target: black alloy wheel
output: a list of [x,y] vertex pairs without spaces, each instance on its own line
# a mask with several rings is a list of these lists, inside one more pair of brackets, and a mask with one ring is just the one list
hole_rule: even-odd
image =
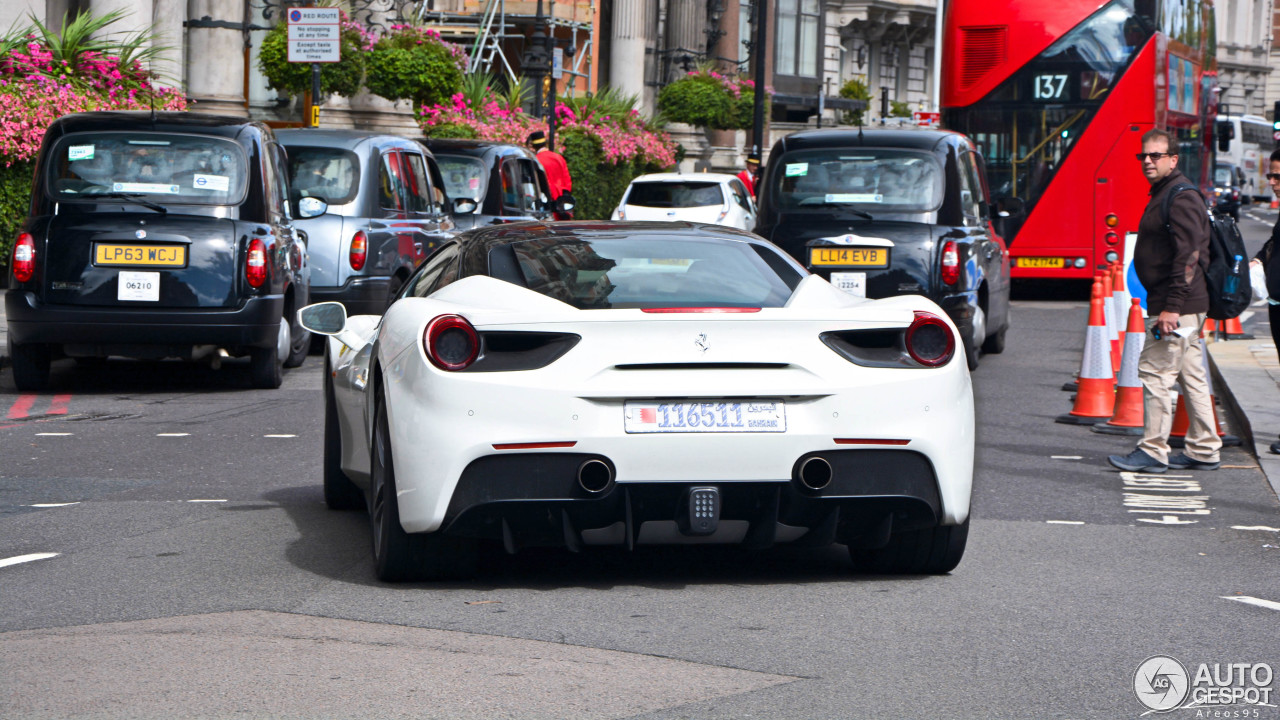
[[290,330],[290,353],[283,363],[284,368],[295,368],[301,366],[305,360],[311,348],[311,333],[302,327],[296,311],[292,311],[289,318]]
[[326,504],[330,509],[339,511],[363,509],[367,506],[364,495],[341,469],[341,438],[333,385],[328,369],[328,358],[326,358],[326,371],[324,376],[325,400],[324,440],[323,453],[323,487]]
[[391,441],[384,398],[378,396],[371,459],[371,499],[370,514],[373,537],[374,571],[379,580],[386,582],[409,582],[469,576],[474,573],[476,562],[476,543],[465,539],[445,536],[438,533],[408,534],[400,524]]
[[[286,337],[284,342],[279,341],[268,348],[253,347],[250,352],[250,369],[253,387],[261,389],[274,389],[280,387],[283,377],[283,365],[279,350],[281,346],[290,347]],[[289,323],[282,317],[280,334],[289,333]]]

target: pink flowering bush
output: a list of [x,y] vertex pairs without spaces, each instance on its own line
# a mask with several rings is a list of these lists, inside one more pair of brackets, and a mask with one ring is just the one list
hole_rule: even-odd
[[[675,164],[677,148],[668,135],[644,120],[634,108],[635,98],[624,98],[605,88],[589,97],[560,98],[556,107],[556,148],[566,159],[573,182],[573,194],[577,202],[575,216],[580,219],[607,219],[632,178],[641,174],[669,168]],[[433,137],[458,137],[524,145],[529,134],[537,130],[548,131],[547,122],[529,116],[514,103],[492,94],[472,93],[478,102],[469,101],[465,93],[457,92],[445,102],[422,106],[418,119],[425,135]]]
[[[99,110],[186,110],[186,102],[180,91],[154,86],[154,78],[131,51],[137,43],[123,45],[114,52],[103,43],[77,45],[49,32],[44,26],[36,25],[0,39],[0,264],[8,262],[11,244],[28,210],[33,164],[48,126],[57,118],[69,113]],[[86,20],[78,19],[63,30],[64,35],[107,25],[114,16]]]

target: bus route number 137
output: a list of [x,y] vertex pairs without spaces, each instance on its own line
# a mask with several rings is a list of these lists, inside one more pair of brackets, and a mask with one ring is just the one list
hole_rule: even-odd
[[1064,99],[1064,94],[1069,76],[1065,74],[1046,74],[1034,76],[1034,99],[1039,100],[1059,100]]

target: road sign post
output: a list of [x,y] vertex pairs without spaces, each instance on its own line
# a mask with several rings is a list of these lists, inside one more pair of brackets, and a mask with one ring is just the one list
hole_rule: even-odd
[[287,39],[288,61],[292,63],[310,63],[312,68],[311,104],[306,113],[307,123],[314,128],[319,126],[319,99],[321,90],[320,75],[320,63],[340,62],[341,58],[340,26],[341,18],[339,8],[290,8],[287,14],[288,30]]

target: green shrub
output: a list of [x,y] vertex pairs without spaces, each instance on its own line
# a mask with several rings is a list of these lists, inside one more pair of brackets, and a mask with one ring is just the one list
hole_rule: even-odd
[[22,162],[15,162],[7,167],[0,165],[0,268],[7,269],[10,263],[13,243],[28,215],[31,199],[34,168],[34,160]]
[[368,73],[364,81],[369,91],[390,100],[409,99],[418,108],[443,102],[461,90],[463,82],[462,65],[465,61],[465,52],[458,46],[442,41],[436,31],[397,24],[392,31],[374,44],[368,55]]
[[898,117],[909,118],[913,115],[908,103],[907,102],[891,101],[890,104],[890,117]]
[[[843,84],[839,92],[841,98],[860,100],[870,102],[872,95],[866,84],[856,78],[849,80]],[[844,114],[843,121],[847,124],[861,125],[863,121],[863,111],[849,111]]]
[[656,105],[670,121],[717,129],[731,129],[737,126],[737,101],[721,80],[701,73],[691,73],[661,89]]
[[[354,23],[349,21],[344,14],[341,32],[340,63],[321,63],[320,82],[322,94],[336,93],[346,96],[354,95],[359,91],[365,76],[367,52],[370,38]],[[295,95],[300,95],[311,90],[312,84],[311,63],[288,63],[287,32],[287,23],[282,21],[275,26],[264,38],[260,47],[259,66],[271,87]]]
[[424,135],[436,138],[444,138],[475,139],[479,137],[479,133],[473,128],[469,126],[457,123],[444,123],[436,125],[428,126],[424,127]]

